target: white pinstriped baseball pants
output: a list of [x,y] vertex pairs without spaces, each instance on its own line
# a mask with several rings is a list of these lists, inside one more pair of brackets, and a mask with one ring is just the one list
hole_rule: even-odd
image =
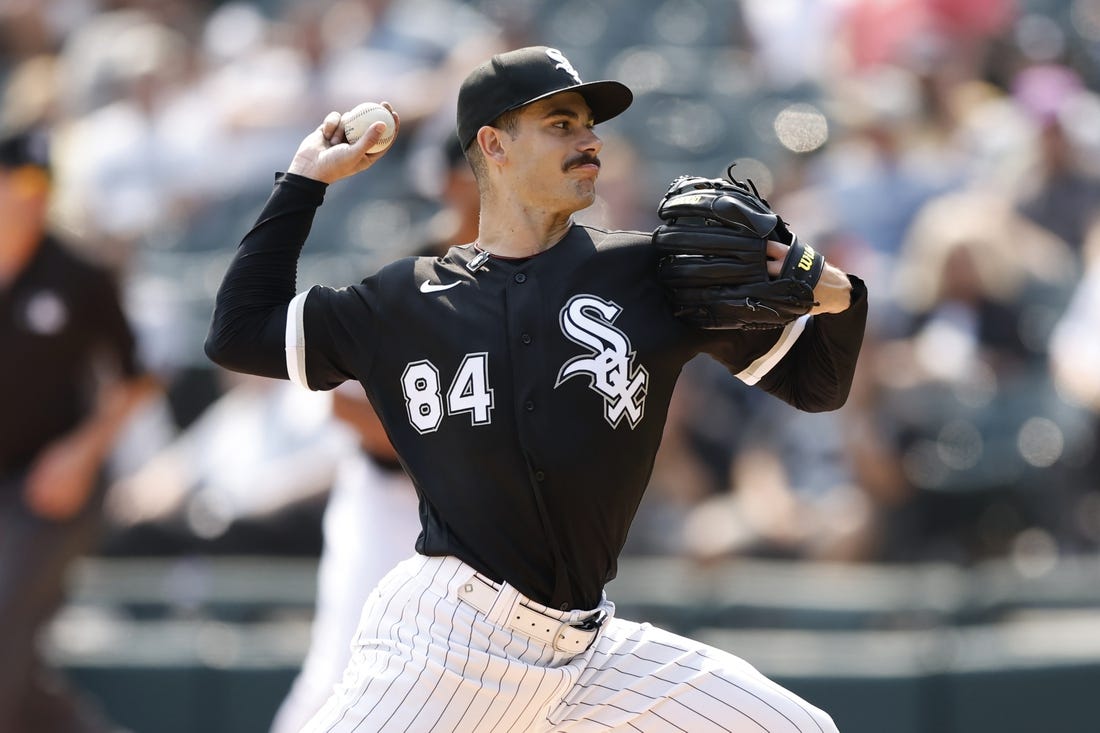
[[830,716],[768,679],[738,657],[652,626],[613,618],[614,605],[605,600],[600,607],[610,614],[594,644],[582,654],[567,654],[501,626],[516,601],[571,623],[591,615],[592,611],[554,611],[532,602],[505,584],[487,616],[458,598],[458,591],[476,572],[456,558],[414,556],[400,564],[381,581],[366,603],[344,680],[302,733],[372,733],[384,731],[477,733],[488,732],[587,733],[591,731],[805,733],[838,733]]

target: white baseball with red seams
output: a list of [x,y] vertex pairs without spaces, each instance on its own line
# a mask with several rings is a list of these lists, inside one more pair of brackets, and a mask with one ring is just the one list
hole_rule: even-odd
[[365,152],[372,154],[378,153],[386,149],[393,142],[395,130],[395,122],[391,113],[383,105],[373,102],[363,102],[341,116],[346,140],[350,144],[354,144],[370,127],[374,123],[380,121],[386,123],[386,129],[381,138]]

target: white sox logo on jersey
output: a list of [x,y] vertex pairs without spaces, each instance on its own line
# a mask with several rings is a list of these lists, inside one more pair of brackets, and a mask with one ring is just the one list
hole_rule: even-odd
[[578,84],[582,83],[580,75],[561,51],[555,48],[548,48],[545,52],[549,58],[556,62],[555,68],[563,70],[571,76]]
[[581,355],[567,361],[560,369],[555,388],[571,377],[586,374],[590,379],[590,387],[605,399],[605,419],[616,428],[625,414],[632,430],[642,420],[649,373],[645,368],[634,364],[635,353],[627,336],[612,325],[623,309],[617,304],[593,295],[581,294],[571,298],[558,315],[563,334],[574,342],[589,349],[591,354]]

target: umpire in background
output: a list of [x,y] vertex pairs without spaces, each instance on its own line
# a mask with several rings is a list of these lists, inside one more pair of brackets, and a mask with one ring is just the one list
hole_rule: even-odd
[[114,730],[91,707],[66,689],[38,655],[37,638],[63,599],[65,570],[95,542],[103,494],[102,465],[128,415],[157,387],[136,362],[134,335],[123,314],[114,280],[107,271],[73,254],[48,230],[47,215],[50,193],[50,176],[45,138],[23,131],[0,138],[0,340],[5,346],[0,365],[0,547],[0,732],[6,733],[78,733]]

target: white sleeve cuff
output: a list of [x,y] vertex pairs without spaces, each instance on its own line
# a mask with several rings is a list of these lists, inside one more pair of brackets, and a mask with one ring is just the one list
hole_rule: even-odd
[[780,336],[770,350],[758,358],[742,371],[735,376],[748,385],[754,385],[774,368],[788,352],[803,332],[811,316],[804,315],[786,325]]
[[286,321],[285,345],[287,369],[290,380],[303,388],[310,389],[307,381],[305,359],[304,324],[304,313],[305,301],[308,291],[297,294],[289,303]]

